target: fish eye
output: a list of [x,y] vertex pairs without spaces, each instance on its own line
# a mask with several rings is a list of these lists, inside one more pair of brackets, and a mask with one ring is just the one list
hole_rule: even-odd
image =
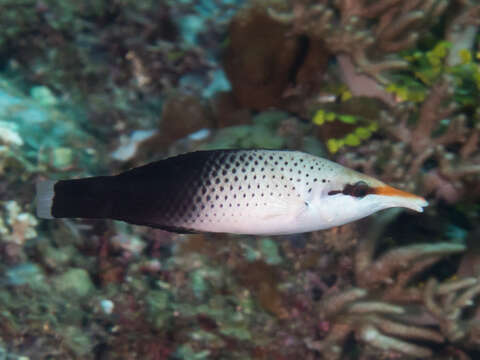
[[369,194],[373,192],[373,189],[364,181],[358,181],[358,182],[352,185],[353,184],[348,184],[342,189],[344,190],[333,190],[328,192],[328,195],[335,195],[341,193],[344,195],[346,195],[358,198],[362,198]]
[[360,181],[352,185],[349,185],[351,184],[346,185],[343,191],[343,194],[348,195],[359,198],[362,198],[372,192],[371,188],[367,183],[363,181]]

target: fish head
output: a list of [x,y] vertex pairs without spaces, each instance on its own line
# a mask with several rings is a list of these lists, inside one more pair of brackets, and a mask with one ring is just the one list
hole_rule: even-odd
[[372,177],[368,176],[347,168],[342,167],[337,169],[336,174],[331,176],[326,184],[321,184],[321,191],[316,191],[317,195],[314,200],[316,207],[317,214],[325,221],[328,227],[341,225],[370,215],[378,211],[389,208],[397,207],[410,209],[419,212],[423,212],[423,208],[429,204],[424,198],[405,191],[400,190],[390,186]]

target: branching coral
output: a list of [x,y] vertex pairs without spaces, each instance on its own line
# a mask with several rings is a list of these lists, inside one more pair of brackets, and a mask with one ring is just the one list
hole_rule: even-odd
[[463,310],[475,304],[474,300],[480,293],[480,283],[479,279],[473,278],[466,278],[441,284],[435,279],[431,277],[426,284],[424,294],[424,303],[428,311],[434,316],[443,335],[451,342],[456,342],[466,340],[467,344],[478,346],[480,342],[480,321],[475,317],[466,320],[462,319],[464,315]]
[[336,54],[346,53],[359,68],[363,72],[382,82],[387,81],[381,74],[387,70],[405,68],[408,63],[397,57],[390,58],[386,56],[413,46],[419,37],[419,32],[430,25],[444,12],[448,4],[447,0],[413,1],[400,1],[396,0],[370,1],[338,0],[340,1],[308,1],[294,2],[291,12],[284,12],[271,9],[269,14],[279,21],[292,25],[294,33],[308,34],[312,39],[323,39],[330,51]]
[[[415,345],[413,341],[425,340],[438,343],[443,342],[443,337],[439,332],[423,327],[405,324],[400,321],[390,320],[389,316],[404,315],[406,311],[403,307],[384,302],[365,299],[367,293],[364,289],[352,288],[341,293],[330,297],[321,303],[321,309],[326,311],[319,314],[324,318],[333,319],[326,337],[320,341],[313,341],[307,340],[307,346],[322,353],[326,359],[341,359],[343,345],[350,333],[354,332],[358,340],[385,351],[394,351],[408,355],[424,358],[433,355],[429,349],[421,346]],[[412,343],[407,341],[412,339]]]
[[390,83],[394,71],[407,69],[412,66],[402,55],[402,51],[413,49],[419,39],[431,38],[437,30],[433,27],[441,21],[445,22],[445,40],[453,44],[448,60],[448,65],[458,65],[461,61],[458,56],[459,50],[472,49],[480,17],[480,6],[472,1],[458,1],[438,0],[420,1],[416,0],[408,1],[389,0],[375,1],[361,0],[315,1],[311,0],[295,1],[256,1],[268,6],[269,15],[278,22],[290,26],[290,35],[305,36],[311,41],[323,41],[329,53],[335,55],[343,78],[353,94],[378,98],[391,106],[395,106],[395,99],[381,87]]
[[[480,193],[480,188],[468,184],[478,184],[480,177],[480,151],[478,147],[480,135],[480,123],[471,122],[464,114],[456,114],[458,106],[452,99],[454,88],[451,77],[444,76],[435,83],[424,101],[418,109],[413,105],[399,106],[391,112],[383,112],[379,125],[389,135],[387,139],[372,142],[356,154],[345,154],[342,158],[343,162],[370,173],[382,174],[384,180],[412,190],[422,188],[420,181],[423,180],[423,194],[433,193],[437,197],[453,203],[465,195],[467,188],[471,197],[476,198]],[[423,179],[419,178],[420,171],[428,160],[436,165],[427,171]],[[412,123],[414,116],[417,120]]]
[[[417,358],[427,358],[432,356],[434,352],[425,344],[432,343],[443,344],[447,338],[450,342],[478,346],[478,322],[474,317],[470,320],[465,320],[465,309],[474,304],[474,300],[480,293],[480,280],[473,277],[466,277],[441,282],[431,277],[424,286],[415,279],[429,267],[447,256],[465,251],[465,246],[451,243],[417,244],[392,249],[375,259],[374,252],[384,224],[378,222],[376,230],[357,246],[355,258],[355,267],[356,287],[350,287],[343,290],[327,293],[318,305],[318,313],[326,333],[322,340],[307,339],[306,343],[309,348],[320,351],[325,358],[332,359],[342,358],[342,353],[349,335],[354,333],[358,342],[363,343],[386,354],[398,353]],[[389,220],[381,217],[381,222]]]
[[[468,193],[473,198],[480,196],[480,154],[479,150],[480,132],[480,109],[477,102],[480,91],[480,65],[474,51],[478,46],[477,34],[480,16],[480,4],[465,0],[448,0],[410,1],[386,0],[379,1],[327,0],[320,1],[252,0],[251,11],[244,14],[266,13],[271,17],[270,22],[279,28],[283,46],[302,37],[307,39],[303,46],[304,58],[298,57],[293,68],[288,61],[285,69],[299,70],[310,56],[309,48],[320,41],[326,52],[316,57],[321,63],[328,54],[335,55],[343,78],[350,91],[348,95],[372,97],[383,101],[386,110],[367,120],[378,122],[378,132],[363,145],[355,134],[330,137],[324,140],[331,153],[339,153],[345,165],[359,169],[406,189],[455,203]],[[281,85],[272,96],[278,101],[268,101],[268,106],[277,105],[311,118],[319,125],[319,114],[324,114],[329,105],[319,98],[322,93],[317,84],[316,92],[304,93],[304,100],[295,99],[295,93]],[[258,73],[243,70],[240,83],[245,83],[247,76],[272,74],[272,66],[267,66]],[[355,144],[355,152],[345,151],[345,144]],[[262,77],[261,85],[272,86],[272,81]],[[268,56],[264,56],[253,69],[258,70]],[[297,76],[294,86],[297,90],[303,87]],[[443,34],[437,27],[439,21],[445,23]],[[310,68],[317,77],[324,72]],[[272,53],[278,54],[280,47],[271,48]],[[238,96],[238,86],[233,86],[234,92]],[[257,84],[254,89],[264,93]],[[336,131],[345,125],[335,125]],[[421,39],[423,43],[413,47]]]
[[319,127],[316,130],[317,136],[326,143],[326,146],[330,153],[334,154],[346,146],[351,147],[357,147],[372,137],[372,136],[378,129],[378,122],[374,120],[378,117],[378,101],[371,102],[372,99],[356,97],[343,102],[339,104],[325,104],[321,109],[314,112],[312,122]]

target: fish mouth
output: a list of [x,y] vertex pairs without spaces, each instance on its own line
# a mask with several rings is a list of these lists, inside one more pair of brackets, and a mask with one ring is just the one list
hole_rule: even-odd
[[423,212],[424,207],[428,206],[428,203],[423,197],[407,192],[385,185],[385,186],[374,187],[374,194],[382,197],[386,203],[392,207],[401,207],[410,209],[419,212]]

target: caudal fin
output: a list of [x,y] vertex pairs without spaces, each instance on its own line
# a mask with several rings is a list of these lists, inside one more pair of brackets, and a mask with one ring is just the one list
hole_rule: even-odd
[[54,187],[57,181],[51,180],[45,180],[43,181],[38,181],[36,184],[36,213],[39,218],[50,219],[54,218],[52,215],[52,209],[54,194]]
[[99,176],[79,179],[52,181],[53,180],[41,181],[36,184],[36,208],[37,216],[44,219],[61,218],[108,218],[112,216],[112,211],[113,205],[119,193],[115,186],[114,177],[104,176]]

